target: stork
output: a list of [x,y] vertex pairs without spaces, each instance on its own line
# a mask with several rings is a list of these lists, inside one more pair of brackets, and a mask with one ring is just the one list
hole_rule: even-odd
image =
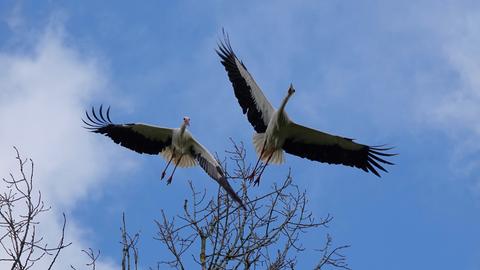
[[209,151],[195,139],[187,129],[190,124],[190,117],[184,117],[180,128],[169,128],[161,127],[139,123],[121,124],[114,124],[110,119],[110,106],[107,110],[105,115],[102,111],[102,105],[97,114],[92,106],[91,114],[86,111],[86,117],[88,120],[81,119],[87,125],[85,128],[95,133],[103,134],[111,138],[114,142],[139,153],[144,154],[161,155],[168,161],[161,175],[161,179],[165,178],[166,171],[172,161],[175,165],[172,172],[167,180],[167,184],[171,184],[174,173],[177,167],[190,167],[198,165],[228,193],[241,207],[245,209],[245,205],[230,185],[227,180],[224,172],[219,164]]
[[379,177],[378,169],[387,172],[381,164],[394,164],[381,157],[388,157],[396,155],[384,152],[393,149],[382,146],[370,146],[357,143],[352,139],[333,135],[300,125],[291,120],[285,111],[286,104],[296,91],[291,83],[286,95],[277,110],[272,106],[243,63],[238,59],[231,46],[228,35],[224,31],[224,41],[218,45],[217,52],[232,84],[235,95],[243,111],[256,132],[253,137],[253,144],[259,157],[249,178],[253,181],[260,159],[264,162],[264,167],[260,166],[260,172],[254,183],[258,185],[263,172],[268,163],[279,164],[284,162],[284,151],[290,154],[316,161],[332,164],[340,164],[355,167],[374,174]]

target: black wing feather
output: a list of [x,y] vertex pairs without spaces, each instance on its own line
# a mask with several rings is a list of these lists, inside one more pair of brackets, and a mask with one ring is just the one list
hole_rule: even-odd
[[284,143],[283,148],[287,153],[312,160],[332,164],[339,164],[359,168],[366,172],[371,172],[380,177],[378,170],[388,172],[381,164],[395,165],[391,162],[387,161],[379,156],[386,157],[395,156],[395,154],[384,152],[393,149],[374,146],[369,146],[356,143],[352,139],[331,135],[293,123],[290,126],[294,133],[287,138]]
[[139,153],[144,153],[153,155],[158,154],[168,146],[171,144],[171,135],[163,139],[146,137],[145,135],[138,132],[134,129],[137,124],[114,124],[110,119],[110,106],[107,110],[105,115],[104,113],[101,105],[98,115],[92,106],[91,115],[86,110],[85,114],[88,121],[81,119],[88,126],[84,127],[92,132],[103,134],[111,138],[114,142]]
[[[262,114],[262,111],[257,108],[254,98],[252,94],[252,89],[245,79],[242,75],[237,64],[237,58],[231,47],[228,36],[224,31],[224,41],[218,45],[217,53],[221,59],[221,62],[227,72],[230,82],[231,80],[235,95],[242,109],[243,114],[247,114],[247,118],[257,133],[263,133],[266,131],[268,122],[263,119],[268,116]],[[238,61],[246,71],[248,69],[239,61]]]
[[[351,150],[345,149],[337,145],[315,145],[299,142],[295,142],[291,139],[287,139],[284,144],[283,149],[288,153],[304,158],[330,164],[339,164],[359,168],[367,172],[371,172],[380,177],[377,169],[387,172],[389,172],[378,163],[383,163],[391,165],[394,164],[378,157],[378,153],[373,152],[370,147],[366,146],[359,150]],[[392,156],[396,154],[381,153],[382,156]]]
[[202,169],[224,189],[230,197],[238,203],[242,208],[246,210],[246,208],[240,197],[236,193],[227,180],[225,175],[221,167],[217,164],[213,164],[203,157],[201,153],[195,151],[195,150],[192,146],[191,153],[195,158]]

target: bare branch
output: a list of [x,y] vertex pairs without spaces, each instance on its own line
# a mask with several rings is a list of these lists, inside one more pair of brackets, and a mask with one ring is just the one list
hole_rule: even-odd
[[133,252],[133,266],[135,270],[139,269],[138,268],[138,262],[139,254],[137,246],[139,239],[139,233],[137,232],[133,237],[128,233],[126,228],[125,213],[122,213],[122,227],[120,228],[121,232],[122,240],[121,245],[122,243],[122,270],[131,270],[131,264],[132,266],[131,257],[131,252]]
[[[87,250],[82,250],[82,252],[86,254],[89,259],[89,261],[90,262],[86,263],[86,266],[90,267],[91,270],[96,270],[96,263],[100,255],[100,251],[98,250],[96,253],[92,250],[94,249],[89,248],[87,252]],[[76,270],[78,269],[71,265],[70,264],[70,268],[74,270]]]
[[64,243],[66,223],[66,217],[63,213],[63,223],[59,241],[56,247],[50,247],[45,243],[42,236],[37,235],[38,219],[44,213],[51,209],[45,206],[42,197],[42,193],[34,188],[34,162],[30,159],[23,159],[20,154],[17,148],[13,147],[15,151],[18,164],[19,177],[15,177],[11,172],[8,178],[1,178],[5,187],[3,193],[0,194],[0,246],[3,251],[4,257],[0,257],[0,261],[7,262],[12,262],[11,269],[16,270],[30,269],[39,261],[48,257],[52,257],[48,269],[52,269],[56,262],[60,252],[72,243]]
[[332,266],[341,269],[346,269],[351,270],[346,262],[346,256],[340,253],[340,251],[351,246],[347,245],[341,246],[331,249],[332,241],[332,237],[327,234],[327,240],[325,244],[324,248],[319,250],[322,254],[322,258],[314,269],[319,270],[324,269],[321,267],[328,266]]
[[[205,198],[206,191],[198,192],[190,181],[190,186],[192,197],[192,202],[185,200],[183,212],[170,220],[166,216],[162,210],[162,222],[156,221],[159,230],[157,239],[166,246],[173,259],[160,262],[178,269],[184,269],[185,256],[196,240],[200,251],[189,254],[202,269],[255,269],[259,268],[278,269],[294,269],[297,255],[306,250],[299,241],[302,235],[313,229],[321,227],[327,227],[333,218],[329,215],[316,221],[311,212],[307,210],[308,199],[305,191],[302,191],[293,183],[290,170],[280,184],[273,184],[270,192],[256,197],[250,197],[249,192],[252,186],[248,178],[252,166],[246,163],[246,152],[243,144],[237,144],[232,140],[233,150],[226,151],[234,165],[229,174],[227,167],[227,162],[222,163],[229,178],[241,181],[241,191],[243,199],[246,203],[248,210],[244,210],[232,202],[230,198],[219,188],[216,198],[209,200]],[[335,248],[331,253],[325,254],[315,269],[324,265],[347,269],[344,257],[340,257],[338,251],[348,246]],[[329,248],[332,243],[327,240],[327,244]]]

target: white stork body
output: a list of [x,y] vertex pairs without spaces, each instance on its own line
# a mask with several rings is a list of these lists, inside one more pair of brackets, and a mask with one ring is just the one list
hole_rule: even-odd
[[[192,145],[191,145],[194,140],[191,134],[185,127],[183,124],[181,128],[176,128],[172,129],[172,144],[164,149],[161,154],[167,161],[172,160],[173,163],[179,167],[192,167],[196,165],[196,162],[194,158],[189,152]],[[181,161],[178,157],[182,157]]]
[[[394,165],[378,156],[393,156],[394,154],[384,153],[391,148],[384,148],[376,146],[369,146],[353,142],[353,139],[332,135],[297,124],[290,119],[285,111],[285,106],[295,91],[291,84],[278,110],[274,109],[242,62],[237,57],[233,51],[227,36],[224,32],[224,42],[220,44],[217,52],[232,84],[234,92],[243,111],[256,132],[253,137],[253,142],[260,159],[266,163],[255,182],[258,184],[259,178],[268,163],[283,163],[283,151],[303,158],[331,164],[340,164],[359,168],[367,172],[371,172],[380,177],[377,169],[387,172],[379,163]],[[252,179],[258,164],[258,160],[252,172]]]
[[183,122],[180,128],[167,128],[143,124],[113,124],[109,116],[109,108],[104,116],[101,106],[97,116],[93,107],[90,115],[87,111],[86,114],[88,121],[82,120],[87,125],[87,129],[93,132],[103,134],[111,138],[114,142],[139,153],[143,153],[155,155],[158,154],[162,155],[168,162],[162,174],[162,180],[170,163],[172,162],[176,165],[167,181],[170,185],[173,175],[177,167],[190,167],[198,165],[228,193],[240,206],[245,207],[242,201],[235,192],[228,182],[222,168],[210,152],[202,145],[198,142],[186,128],[189,124],[190,118],[184,117]]
[[[269,160],[269,163],[280,164],[284,162],[284,153],[282,148],[286,139],[287,139],[286,132],[288,127],[291,122],[286,112],[281,108],[285,106],[281,106],[280,109],[275,111],[271,117],[271,118],[264,133],[255,133],[253,137],[253,142],[257,153],[262,161],[266,161]],[[284,100],[285,104],[288,97]]]

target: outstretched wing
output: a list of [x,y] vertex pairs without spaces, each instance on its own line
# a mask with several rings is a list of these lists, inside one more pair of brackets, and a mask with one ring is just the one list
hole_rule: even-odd
[[397,155],[396,154],[384,153],[392,148],[374,147],[360,144],[353,142],[353,139],[345,138],[328,134],[291,122],[287,128],[288,132],[283,148],[286,152],[300,157],[321,162],[325,162],[331,164],[340,164],[359,168],[367,172],[371,172],[380,177],[377,169],[388,172],[381,164],[394,165],[379,156],[386,157]]
[[139,153],[153,154],[158,154],[168,146],[171,145],[172,135],[172,129],[159,127],[143,124],[114,124],[110,119],[109,113],[110,111],[110,106],[107,110],[105,115],[102,111],[102,105],[97,114],[92,106],[91,114],[86,110],[86,119],[81,120],[87,125],[85,128],[93,132],[103,134],[111,138],[114,142]]
[[218,182],[218,183],[229,195],[232,198],[243,208],[246,209],[245,206],[240,198],[233,189],[228,182],[222,169],[216,159],[211,155],[207,149],[194,139],[192,137],[192,143],[191,152],[193,156],[194,156],[198,163],[209,176]]
[[219,56],[231,82],[236,96],[244,114],[247,114],[247,118],[254,128],[257,133],[264,133],[275,110],[269,102],[255,81],[241,61],[240,62],[233,51],[229,41],[228,35],[224,31],[224,41],[220,43],[216,51]]

